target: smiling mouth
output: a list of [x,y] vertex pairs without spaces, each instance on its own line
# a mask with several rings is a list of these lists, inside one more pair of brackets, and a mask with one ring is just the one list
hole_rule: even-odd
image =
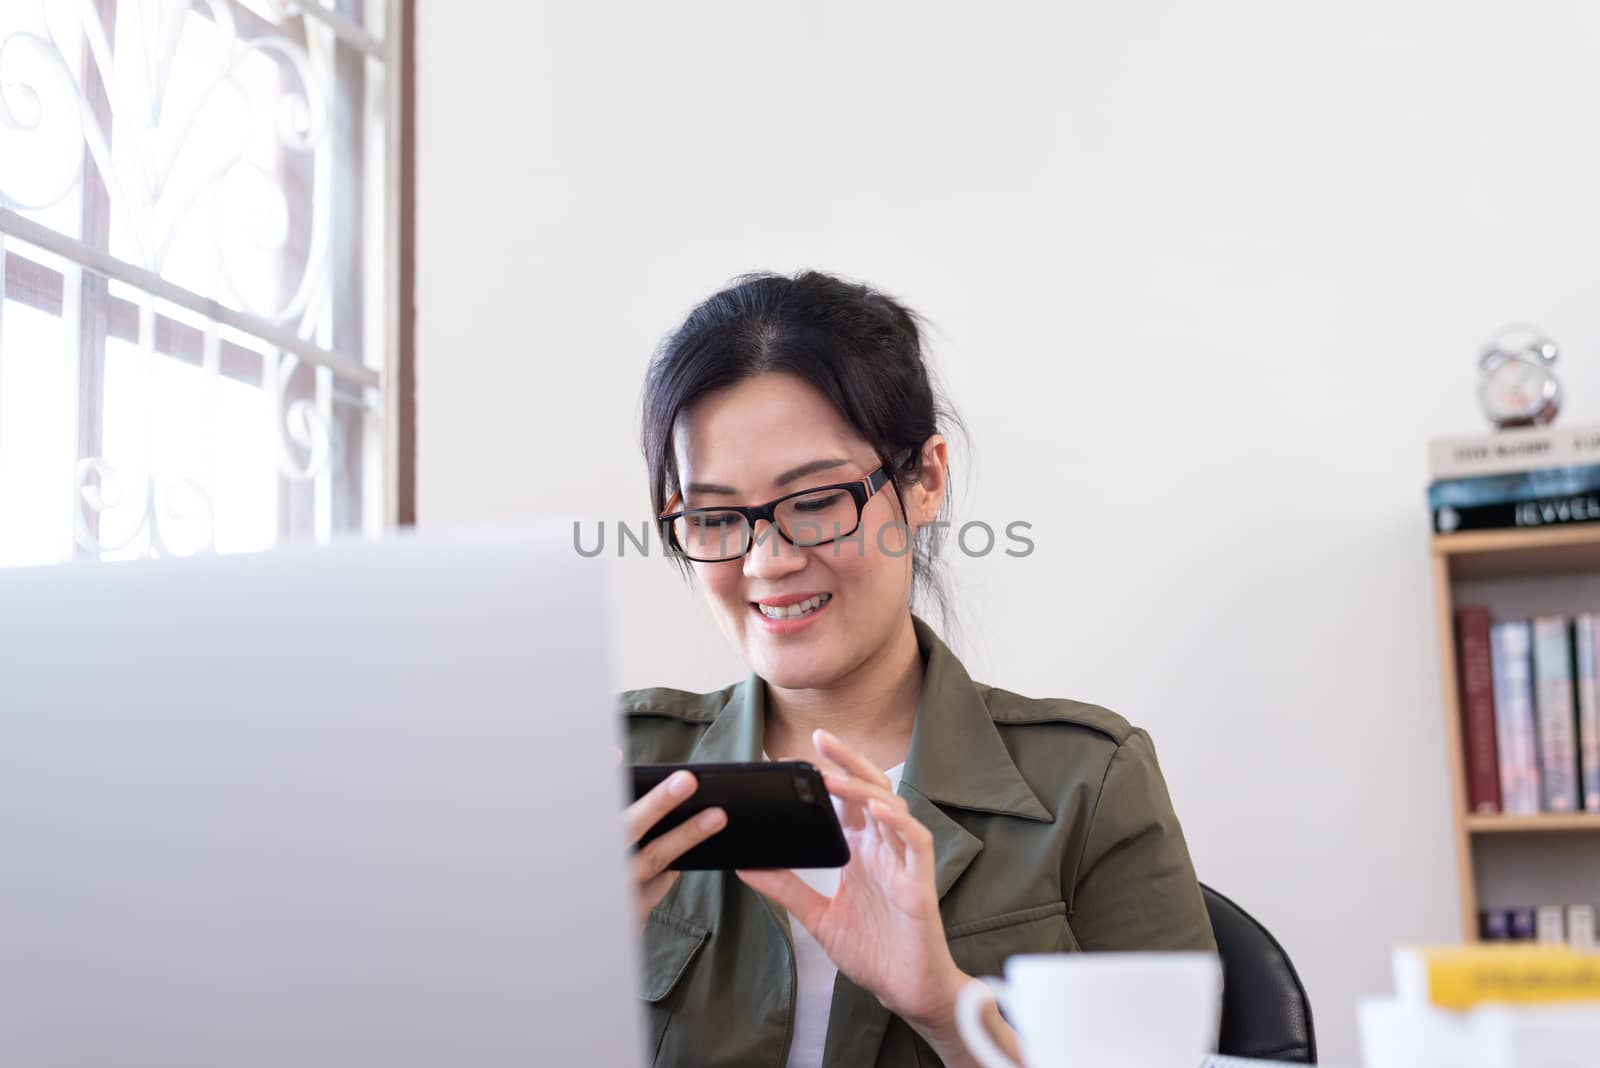
[[794,604],[785,606],[773,606],[756,603],[755,607],[766,619],[781,620],[801,617],[815,611],[831,600],[831,594],[824,593]]

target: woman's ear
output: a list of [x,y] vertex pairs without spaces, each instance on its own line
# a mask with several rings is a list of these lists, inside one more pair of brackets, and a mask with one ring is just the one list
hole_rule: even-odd
[[916,514],[914,518],[918,526],[935,520],[943,504],[948,486],[947,443],[942,435],[935,434],[929,437],[920,448],[920,473],[912,496]]

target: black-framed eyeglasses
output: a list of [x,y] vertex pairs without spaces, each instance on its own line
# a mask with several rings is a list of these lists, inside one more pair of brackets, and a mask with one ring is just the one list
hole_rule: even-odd
[[911,458],[910,450],[861,479],[794,492],[758,506],[724,506],[689,509],[664,514],[658,518],[670,549],[696,562],[722,562],[746,556],[755,543],[755,523],[765,519],[783,539],[798,547],[825,545],[857,533],[867,501]]

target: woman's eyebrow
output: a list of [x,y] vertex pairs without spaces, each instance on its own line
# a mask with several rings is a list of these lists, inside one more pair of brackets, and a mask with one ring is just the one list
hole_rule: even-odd
[[811,474],[847,465],[850,461],[842,458],[814,460],[783,472],[775,478],[774,483],[781,486]]
[[[781,486],[811,474],[847,465],[851,461],[841,458],[813,460],[783,472],[774,479],[775,484]],[[719,495],[736,495],[738,491],[732,487],[720,484],[711,483],[691,482],[686,488],[687,493]]]

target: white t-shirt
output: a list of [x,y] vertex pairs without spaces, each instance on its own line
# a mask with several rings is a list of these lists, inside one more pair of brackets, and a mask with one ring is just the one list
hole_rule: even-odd
[[[797,982],[793,1035],[787,1062],[788,1068],[821,1068],[837,968],[802,924],[791,918],[790,927],[794,946]],[[803,882],[822,895],[831,897],[838,888],[840,869],[800,869],[795,872]],[[890,791],[897,791],[904,769],[903,763],[883,772],[890,781]],[[843,804],[835,797],[834,802],[836,810]]]

